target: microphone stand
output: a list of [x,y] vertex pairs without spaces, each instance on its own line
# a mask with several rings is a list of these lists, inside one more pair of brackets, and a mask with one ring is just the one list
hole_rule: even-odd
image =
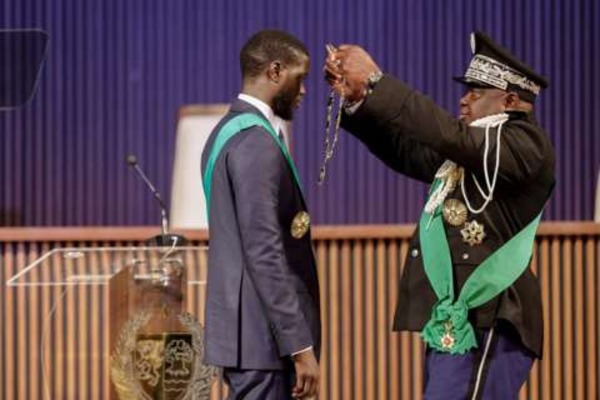
[[168,228],[168,219],[165,205],[159,192],[147,177],[139,165],[137,158],[133,155],[128,155],[126,161],[129,166],[135,169],[138,174],[149,188],[158,202],[161,213],[161,234],[155,236],[147,240],[146,243],[148,245],[164,247],[172,247],[183,246],[187,243],[187,239],[181,235],[169,233]]

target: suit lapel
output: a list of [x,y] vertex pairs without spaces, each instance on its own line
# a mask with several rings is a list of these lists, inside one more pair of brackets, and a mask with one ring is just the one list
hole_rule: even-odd
[[[246,113],[252,113],[266,119],[264,115],[260,110],[245,101],[238,99],[232,102],[229,112],[232,114],[228,119],[234,118],[237,114]],[[288,164],[287,160],[285,160],[287,170],[290,175],[291,180],[294,182],[294,186],[298,191],[301,202],[302,208],[305,210],[307,210],[306,202],[301,188],[297,185],[296,181],[293,177],[292,173],[291,168]]]

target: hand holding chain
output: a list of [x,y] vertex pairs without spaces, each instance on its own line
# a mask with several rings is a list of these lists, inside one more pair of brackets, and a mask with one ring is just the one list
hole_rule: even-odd
[[[335,120],[334,134],[331,134],[331,122],[333,109],[335,102],[335,90],[332,89],[329,95],[327,103],[325,130],[324,153],[320,168],[318,183],[320,186],[324,183],[327,171],[327,164],[333,156],[339,137],[339,129],[341,121],[342,111],[345,102],[343,89],[344,85],[344,79],[343,77],[340,83],[342,90],[338,103],[337,114]],[[330,55],[336,52],[337,50],[332,44],[326,45],[327,50]]]

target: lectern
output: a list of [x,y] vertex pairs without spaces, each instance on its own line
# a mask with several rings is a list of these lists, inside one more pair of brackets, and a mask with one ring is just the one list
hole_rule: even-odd
[[[206,255],[206,247],[114,247],[92,248],[61,248],[50,250],[6,282],[7,286],[24,286],[32,289],[49,286],[61,289],[43,323],[40,347],[40,377],[47,379],[48,371],[57,365],[65,369],[87,368],[90,372],[99,364],[108,362],[109,372],[104,378],[112,382],[104,398],[117,399],[201,399],[209,397],[210,384],[216,375],[217,370],[203,364],[203,328],[194,316],[186,312],[184,303],[189,288],[206,283],[197,271],[189,270],[186,265],[197,265],[193,260]],[[81,290],[82,286],[103,286],[108,298],[104,305],[108,312],[101,325],[91,328],[85,317],[76,321],[60,321],[72,330],[102,330],[94,334],[101,336],[101,352],[87,349],[86,354],[75,354],[68,344],[58,353],[44,343],[52,333],[54,315],[70,290],[85,294],[90,291]],[[52,382],[43,382],[47,398],[52,398]],[[77,332],[66,332],[65,337],[77,337]],[[93,300],[89,300],[90,312],[94,312]],[[109,387],[104,383],[98,387]]]

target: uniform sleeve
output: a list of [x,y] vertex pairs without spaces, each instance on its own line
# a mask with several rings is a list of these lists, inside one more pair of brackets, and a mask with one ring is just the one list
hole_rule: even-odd
[[282,233],[278,215],[280,185],[283,180],[291,179],[284,157],[274,140],[261,128],[255,127],[241,140],[228,156],[227,165],[235,198],[236,212],[247,269],[259,296],[279,349],[280,356],[290,355],[313,345],[309,327],[300,309],[298,295],[291,282],[291,272],[284,251]]
[[423,145],[416,140],[405,135],[384,132],[382,128],[376,127],[370,117],[359,114],[357,116],[344,114],[342,121],[342,127],[366,145],[368,149],[391,169],[417,180],[427,183],[431,183],[437,170],[444,160],[437,152]]
[[[416,165],[430,174],[430,160],[449,159],[466,168],[479,176],[483,176],[483,167],[485,140],[485,128],[470,127],[465,123],[453,117],[433,103],[430,99],[401,82],[389,76],[385,76],[365,102],[350,119],[361,121],[360,126],[370,126],[368,136],[382,136],[377,139],[372,138],[360,140],[389,144],[389,149],[378,151],[385,154],[386,158],[397,165],[409,164],[403,168],[410,176],[411,170],[410,165]],[[509,121],[502,127],[500,154],[499,180],[510,185],[515,185],[526,181],[538,173],[544,162],[544,151],[546,139],[543,133],[532,124],[522,121]],[[497,129],[492,127],[489,134],[489,145],[488,168],[492,171],[495,164]],[[363,128],[362,137],[366,136],[367,129]],[[421,146],[410,146],[414,141]]]

